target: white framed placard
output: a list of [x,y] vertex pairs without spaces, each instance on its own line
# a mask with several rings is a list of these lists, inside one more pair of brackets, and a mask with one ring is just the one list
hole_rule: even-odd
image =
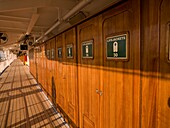
[[58,48],[58,58],[62,58],[62,48]]
[[46,53],[47,59],[50,59],[50,50],[46,50]]
[[66,46],[67,50],[67,58],[73,58],[73,45],[71,44],[69,44]]
[[88,40],[90,41],[86,41],[82,42],[82,58],[93,58],[93,40]]
[[55,58],[55,49],[51,49],[51,59],[54,60]]
[[120,34],[112,36],[106,38],[106,57],[107,59],[120,60],[128,60],[128,45],[129,41],[128,40],[129,36],[128,33],[123,33],[125,34]]

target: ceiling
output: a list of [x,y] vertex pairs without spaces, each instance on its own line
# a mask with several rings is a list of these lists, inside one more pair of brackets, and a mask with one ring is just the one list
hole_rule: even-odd
[[[86,18],[90,16],[119,1],[121,0],[0,0],[0,33],[6,33],[9,40],[5,43],[0,42],[0,48],[14,49],[18,49],[19,51],[19,45],[17,44],[25,43],[29,43],[25,41],[28,41],[34,43],[38,43],[48,39],[49,38],[61,32],[75,24],[84,18]],[[75,7],[84,2],[88,2],[87,3],[78,7]]]

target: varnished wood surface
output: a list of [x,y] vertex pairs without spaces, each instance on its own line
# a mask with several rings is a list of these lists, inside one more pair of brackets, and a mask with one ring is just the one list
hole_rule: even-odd
[[51,103],[45,95],[39,86],[38,86],[36,81],[30,73],[28,67],[23,65],[20,60],[16,59],[12,64],[0,77],[0,127],[3,128],[15,128],[13,127],[22,128],[31,128],[29,127],[36,128],[42,127],[51,128],[55,127],[60,128],[67,128],[69,127],[58,112],[54,109]]
[[[64,65],[65,69],[64,80],[66,85],[67,91],[67,96],[66,103],[68,116],[72,119],[74,123],[78,126],[78,93],[77,76],[77,65],[76,63],[77,59],[76,52],[77,54],[76,43],[76,29],[74,28],[66,32],[65,33],[64,43],[65,45],[65,56],[62,56],[65,58]],[[68,58],[66,53],[67,49],[67,45],[72,45],[73,47],[73,58]]]
[[[73,121],[77,123],[80,128],[162,128],[170,128],[170,60],[168,60],[170,48],[170,4],[169,0],[127,0],[119,4],[118,4],[106,11],[80,24],[75,27],[75,35],[70,34],[72,30],[71,29],[60,34],[55,37],[56,41],[56,57],[58,56],[57,52],[57,48],[63,48],[63,58],[56,58],[55,84],[56,82],[56,100],[59,105],[70,117]],[[129,59],[125,61],[115,60],[107,60],[106,55],[106,38],[109,36],[116,35],[125,32],[129,34]],[[94,57],[91,59],[86,59],[82,58],[82,41],[94,40],[93,47]],[[74,54],[77,58],[70,59],[66,58],[66,45],[70,43],[76,39]],[[73,114],[73,109],[78,110],[78,115],[75,114],[74,118],[68,114]],[[33,74],[36,74],[34,62],[31,65]],[[104,93],[100,96],[96,91],[96,88]],[[49,88],[48,83],[44,83],[45,88]],[[77,99],[79,99],[78,108],[76,108]],[[45,80],[49,75],[43,78]],[[79,120],[76,119],[79,114]],[[73,36],[77,36],[74,39]]]
[[[100,90],[100,85],[102,84],[100,78],[101,74],[100,73],[100,67],[102,59],[101,54],[101,46],[99,30],[99,17],[96,17],[78,26],[78,74],[79,95],[79,112],[80,128],[99,128],[100,124],[99,119],[100,119],[100,115],[99,108],[100,110],[99,101],[99,94],[96,93],[96,89]],[[92,59],[86,58],[82,58],[82,43],[85,41],[90,41],[88,40],[93,40],[93,51],[94,55]]]

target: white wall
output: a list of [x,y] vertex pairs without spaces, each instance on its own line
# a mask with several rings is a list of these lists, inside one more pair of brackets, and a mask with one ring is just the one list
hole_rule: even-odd
[[17,58],[18,57],[14,54],[9,52],[11,51],[7,50],[5,51],[0,51],[0,73],[2,73],[4,69],[8,67],[13,61],[13,60]]

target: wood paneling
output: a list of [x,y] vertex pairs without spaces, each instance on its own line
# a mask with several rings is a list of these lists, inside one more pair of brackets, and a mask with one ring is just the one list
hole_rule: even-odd
[[[66,97],[67,99],[67,92],[66,77],[66,71],[64,63],[65,59],[65,49],[64,45],[65,47],[64,40],[64,34],[60,34],[60,35],[56,37],[56,45],[57,61],[57,70],[56,68],[57,74],[56,72],[57,76],[56,88],[57,92],[56,91],[57,95],[57,102],[62,109],[66,112],[67,110],[66,101],[67,101]],[[60,49],[62,49],[62,57],[59,57],[58,54],[58,49],[62,48]]]
[[158,97],[158,92],[157,94],[159,83],[159,51],[159,24],[158,25],[159,17],[159,12],[160,0],[153,0],[147,1],[149,0],[143,0],[145,1],[141,1],[141,11],[142,9],[141,16],[141,45],[140,43],[141,49],[141,73],[142,71],[141,80],[142,93],[141,98],[141,107],[142,113],[141,118],[141,126],[145,128],[156,128],[158,125],[158,116],[157,118],[158,110],[158,101],[157,103]]
[[[46,59],[45,57],[43,60],[44,76],[41,78],[44,78],[44,87],[53,97],[52,76],[54,76],[54,82],[56,89],[56,102],[66,113],[73,121],[78,126],[81,128],[126,128],[166,128],[170,126],[170,120],[169,122],[170,112],[170,62],[168,59],[170,54],[168,53],[170,48],[170,0],[127,0],[113,7],[99,15],[92,18],[61,34],[56,36],[56,47],[53,43],[55,41],[49,40],[44,48],[50,50],[55,47],[56,61]],[[106,55],[106,37],[114,35],[120,34],[123,33],[128,33],[129,43],[128,49],[129,53],[128,60],[107,60]],[[82,58],[82,42],[93,40],[93,58]],[[31,71],[36,77],[36,57],[34,52],[34,60],[30,60]],[[72,43],[73,49],[73,58],[67,58],[67,45]],[[62,48],[62,57],[58,57],[58,48]],[[99,91],[103,92],[103,94],[99,96]],[[79,114],[79,121],[78,118],[78,112]],[[47,61],[47,66],[45,65]],[[46,78],[48,78],[46,83]]]
[[[101,74],[100,72],[102,56],[101,47],[101,35],[99,35],[99,21],[100,17],[96,17],[78,26],[78,31],[77,29],[78,35],[78,74],[79,94],[79,114],[80,124],[80,128],[87,127],[99,128],[100,124],[99,119],[100,114],[99,109],[99,98],[100,96],[96,93],[96,89],[100,90],[100,85],[102,84],[100,80]],[[86,58],[82,58],[82,43],[85,41],[90,41],[88,40],[93,40],[93,58],[91,59]]]
[[46,52],[47,62],[46,60],[47,64],[47,71],[46,69],[47,75],[47,90],[50,96],[52,96],[52,74],[53,76],[52,67],[51,53],[51,49],[54,48],[55,48],[55,39],[49,39],[51,40],[47,41],[46,48],[46,50],[47,54]]
[[51,62],[50,75],[51,76],[50,81],[50,86],[52,99],[55,104],[56,96],[56,84],[55,80],[56,70],[56,54],[55,56],[56,50],[56,41],[54,37],[53,39],[51,39],[50,47],[51,49],[50,48],[51,60],[50,58]]
[[[77,58],[76,53],[77,55],[76,44],[76,29],[74,28],[64,33],[65,51],[65,57],[64,55],[65,61],[64,63],[66,71],[64,72],[66,73],[65,76],[67,78],[63,80],[66,80],[67,90],[67,112],[69,116],[78,127],[78,94],[77,77]],[[72,58],[68,58],[67,55],[67,47],[68,45],[72,45],[73,51],[73,56]]]
[[159,11],[160,15],[159,23],[160,23],[160,60],[160,69],[159,86],[157,90],[158,94],[158,101],[157,105],[158,113],[157,111],[158,125],[157,123],[158,128],[166,128],[170,127],[170,59],[169,61],[170,55],[169,57],[170,53],[170,1],[168,0],[163,0],[160,6],[158,7],[160,7]]
[[42,50],[40,45],[36,50],[37,60],[36,58],[37,62],[37,70],[38,76],[37,74],[38,78],[38,82],[41,83],[42,83]]
[[[129,8],[128,3],[125,3],[121,6],[117,7],[103,14],[102,32],[103,38],[103,52],[104,56],[103,65],[103,83],[101,88],[103,92],[102,100],[102,104],[103,108],[101,110],[102,128],[106,127],[109,128],[122,128],[126,127],[128,128],[139,127],[139,99],[140,85],[139,72],[140,65],[139,61],[140,55],[138,52],[140,51],[139,46],[139,39],[138,34],[139,30],[139,26],[133,26],[140,23],[138,17],[132,17],[135,15],[135,11],[140,12],[137,9]],[[106,57],[106,37],[110,36],[122,34],[123,33],[129,33],[129,40],[128,38],[129,43],[128,52],[129,56],[127,61],[119,60],[108,60]],[[139,4],[136,1],[136,8]],[[134,35],[133,31],[137,31]]]
[[44,75],[43,73],[44,81],[44,82],[43,86],[46,91],[47,89],[47,71],[46,73],[47,67],[47,61],[46,50],[47,52],[46,44],[44,44],[43,58],[43,67],[44,67],[43,71]]
[[33,48],[29,50],[29,60],[30,68],[29,68],[31,73],[33,74],[34,64],[33,66],[34,60],[34,49]]
[[50,40],[46,42],[45,46],[46,60],[46,86],[45,84],[46,88],[45,88],[49,95],[51,96],[50,85],[50,78],[51,78],[50,74],[51,76],[50,71],[51,66],[50,55],[50,44],[51,40]]
[[45,44],[41,45],[42,53],[42,63],[41,61],[42,65],[42,70],[41,68],[42,72],[42,82],[41,84],[45,89],[44,85],[45,86],[46,72],[46,62],[45,58],[46,60],[45,56],[46,58],[45,53],[45,45],[43,45]]

